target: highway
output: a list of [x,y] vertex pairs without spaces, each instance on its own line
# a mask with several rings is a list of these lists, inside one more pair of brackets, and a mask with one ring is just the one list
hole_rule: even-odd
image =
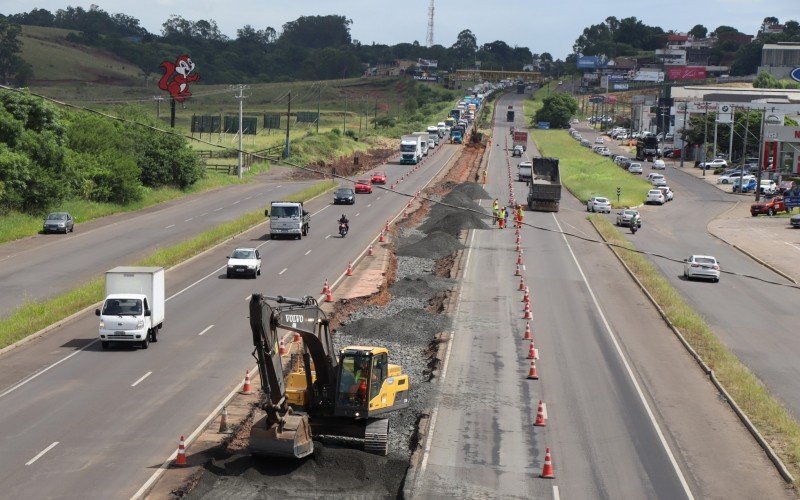
[[[266,240],[264,224],[166,273],[167,299],[165,324],[158,341],[147,350],[131,349],[101,350],[97,339],[97,317],[86,313],[42,338],[14,350],[0,358],[0,425],[5,430],[0,437],[0,487],[8,498],[120,498],[132,496],[176,448],[179,435],[189,435],[222,400],[241,383],[245,369],[253,367],[251,335],[247,318],[247,301],[252,292],[292,295],[319,294],[324,278],[336,279],[378,233],[382,226],[405,206],[407,198],[376,189],[372,195],[358,195],[355,206],[331,207],[329,194],[306,205],[313,215],[310,235],[302,240]],[[263,257],[262,276],[255,280],[225,280],[225,256],[236,246],[259,246]],[[423,187],[459,149],[446,144],[396,188],[410,195]],[[335,235],[337,218],[345,212],[351,221],[351,231],[344,240]],[[386,165],[390,182],[412,169],[408,166]],[[262,207],[278,190],[253,201],[253,207]],[[151,215],[162,229],[178,219],[164,219]]]
[[[419,468],[411,474],[406,496],[480,498],[659,498],[788,497],[779,477],[730,410],[719,402],[716,392],[610,252],[601,246],[526,227],[521,236],[525,260],[522,274],[531,291],[533,315],[531,326],[540,358],[537,364],[540,380],[527,380],[529,342],[523,340],[522,299],[514,273],[516,258],[513,229],[476,231],[470,233],[452,335],[440,374],[440,401],[432,417],[432,426]],[[579,203],[565,191],[559,214],[526,211],[526,223],[597,237]],[[489,193],[503,203],[508,199],[505,141],[510,123],[496,122],[489,166]],[[547,447],[552,450],[555,479],[539,479]],[[547,404],[547,427],[533,427],[540,398]],[[519,110],[520,96],[510,95],[498,101],[499,110],[512,103]],[[525,198],[525,184],[514,182],[517,200]]]
[[[736,275],[723,274],[719,283],[684,280],[682,264],[654,258],[653,262],[694,309],[703,316],[715,333],[784,404],[796,418],[800,417],[800,340],[795,333],[797,328],[797,305],[800,301],[800,290],[770,284]],[[723,270],[762,278],[780,283],[789,283],[786,279],[765,268],[734,248],[709,234],[707,228],[709,222],[739,201],[747,204],[752,198],[726,193],[677,167],[669,166],[664,174],[675,195],[674,200],[662,206],[647,206],[640,208],[644,222],[643,230],[635,235],[625,234],[640,250],[664,254],[681,260],[693,254],[707,254],[717,257]],[[643,162],[644,176],[649,172],[651,163]],[[613,147],[612,152],[623,153],[621,148]],[[693,162],[686,162],[685,169],[692,168]]]

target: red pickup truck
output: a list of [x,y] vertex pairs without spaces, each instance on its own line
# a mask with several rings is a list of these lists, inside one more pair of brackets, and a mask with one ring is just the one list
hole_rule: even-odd
[[782,211],[788,213],[791,211],[785,205],[782,197],[774,197],[757,203],[753,203],[750,208],[750,212],[753,217],[755,217],[760,214],[765,214],[771,216]]

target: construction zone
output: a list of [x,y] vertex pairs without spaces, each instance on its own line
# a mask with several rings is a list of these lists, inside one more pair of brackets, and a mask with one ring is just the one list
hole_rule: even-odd
[[173,462],[147,498],[370,498],[402,498],[409,468],[418,464],[429,418],[437,400],[437,372],[448,340],[467,231],[491,228],[489,194],[472,180],[480,179],[485,168],[485,144],[467,144],[424,190],[413,195],[402,213],[382,231],[360,260],[352,264],[334,286],[324,281],[320,296],[290,297],[253,295],[249,302],[249,315],[257,360],[257,374],[248,374],[240,392],[224,405],[218,416],[181,456],[181,464]]

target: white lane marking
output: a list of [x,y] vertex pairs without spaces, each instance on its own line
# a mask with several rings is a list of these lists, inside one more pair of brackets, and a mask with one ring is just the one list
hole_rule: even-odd
[[800,245],[796,243],[791,242],[787,242],[785,241],[784,243],[797,250],[800,250]]
[[283,270],[278,273],[278,275],[280,275],[284,274],[287,270],[289,268],[284,268]]
[[244,200],[249,200],[253,197],[251,196],[247,196],[249,197],[244,198]]
[[553,496],[554,500],[560,500],[560,498],[558,486],[554,485],[553,488]]
[[355,216],[356,217],[360,215],[360,211],[359,213],[356,213]]
[[604,313],[600,306],[595,294],[584,273],[561,226],[553,213],[553,218],[560,232],[585,285],[591,297],[593,303],[613,344],[640,399],[666,453],[684,490],[685,493],[689,499],[694,499],[693,495],[679,466],[649,405],[626,357],[623,352],[613,331],[610,326]]
[[578,228],[570,224],[565,222],[566,225],[578,232],[585,236],[587,236],[585,232],[584,232]]
[[202,336],[203,335],[215,326],[212,324],[210,325],[200,332],[199,331],[198,336]]
[[[428,435],[426,441],[424,452],[420,467],[420,471],[417,475],[417,482],[419,482],[426,468],[434,433],[438,411],[438,407],[434,407],[431,417]],[[455,331],[451,330],[450,338],[448,341],[441,374],[438,383],[442,384],[446,376],[451,353],[451,349],[455,335]],[[468,268],[473,248],[474,237],[476,232],[472,231],[470,235],[470,240],[463,269],[465,274]],[[461,288],[460,288],[453,318],[457,317],[460,309],[462,298]],[[463,287],[464,277],[462,274],[461,287]]]
[[223,207],[220,207],[213,210],[215,212],[223,210]]
[[230,205],[235,205],[239,203],[240,203],[241,200],[238,200],[234,202]]
[[[239,391],[244,380],[243,378],[222,401],[214,409],[185,440],[185,445],[188,446],[194,441],[201,431],[205,429],[212,420],[218,416],[222,409]],[[177,448],[172,453],[130,499],[137,500],[143,497],[145,493],[149,491],[152,486],[169,467],[177,455]],[[250,370],[251,376],[255,376],[258,372],[258,364]]]
[[199,215],[201,216],[198,217],[202,217],[208,215],[209,212],[205,212]]
[[153,373],[151,372],[153,371],[148,371],[148,372],[132,384],[131,383],[131,387],[135,387]]
[[327,239],[331,237],[330,233],[329,235],[328,235],[324,238]]
[[168,229],[176,226],[174,225],[176,224],[172,224],[167,226],[163,229]]
[[367,205],[367,208],[371,207],[373,205],[371,203]]
[[25,466],[30,465],[37,461],[40,458],[49,451],[59,444],[58,440],[57,442],[54,442],[26,463]]
[[309,251],[306,251],[304,255],[306,255],[310,254],[312,250],[307,250]]
[[282,187],[282,185],[278,185],[274,188],[277,189]]
[[188,222],[192,220],[193,220],[193,218],[189,218],[187,219],[183,222]]
[[378,200],[382,197],[379,196],[375,199]]
[[252,295],[253,294],[250,294],[246,296],[244,300],[247,301],[249,301]]

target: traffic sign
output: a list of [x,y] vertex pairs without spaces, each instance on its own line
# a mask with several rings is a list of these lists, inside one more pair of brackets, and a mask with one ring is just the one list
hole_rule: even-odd
[[793,69],[790,73],[790,77],[794,80],[800,82],[800,67]]
[[616,190],[617,200],[619,203],[621,192],[621,187],[617,187]]

